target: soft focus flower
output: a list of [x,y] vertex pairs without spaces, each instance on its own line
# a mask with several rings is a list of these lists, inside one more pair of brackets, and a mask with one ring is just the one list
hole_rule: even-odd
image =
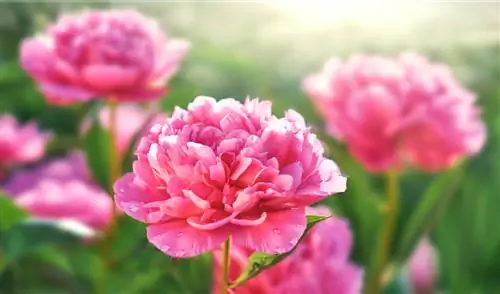
[[63,16],[43,34],[23,41],[21,48],[21,65],[36,81],[39,87],[49,102],[57,104],[67,104],[97,98],[112,98],[117,100],[140,101],[159,98],[164,92],[166,82],[177,70],[181,61],[189,47],[186,41],[167,38],[154,20],[145,17],[134,11],[114,11],[87,11],[80,14]]
[[[116,113],[116,142],[118,150],[122,154],[127,151],[135,135],[142,131],[147,132],[150,126],[156,123],[162,122],[167,118],[162,114],[155,114],[154,109],[145,109],[135,104],[128,103],[124,104],[120,104],[117,108]],[[110,125],[110,112],[108,107],[103,107],[99,113],[99,122],[104,128],[108,129]],[[88,118],[82,123],[82,131],[85,132],[89,129],[92,121]]]
[[[241,286],[234,289],[234,294],[302,294],[306,293],[323,294],[360,294],[362,290],[363,276],[363,270],[348,261],[352,244],[352,235],[347,220],[332,217],[316,225],[308,234],[291,255],[278,264],[264,271]],[[230,280],[235,280],[242,271],[246,264],[248,259],[252,252],[240,246],[232,246],[229,273]],[[222,253],[218,250],[214,256],[214,286],[213,293],[219,293],[222,258]],[[309,213],[317,215],[330,214],[327,207],[310,209]]]
[[37,161],[44,155],[45,149],[51,134],[40,131],[35,123],[31,122],[21,126],[13,115],[6,114],[4,115],[0,115],[0,168],[3,167],[19,164],[30,163]]
[[28,211],[34,218],[45,220],[76,221],[96,231],[104,230],[109,224],[112,218],[112,200],[107,193],[92,183],[85,165],[83,154],[74,151],[67,158],[54,160],[35,168],[15,173],[2,188],[13,197],[16,203]]
[[434,171],[448,168],[462,157],[479,152],[485,141],[485,127],[480,117],[480,112],[475,105],[475,96],[459,84],[445,65],[429,63],[424,57],[415,54],[405,53],[397,59],[389,59],[381,57],[356,55],[345,62],[336,59],[329,61],[321,72],[311,75],[304,80],[303,89],[309,95],[324,118],[330,134],[346,143],[351,153],[371,171],[383,171],[393,167],[399,167],[406,162],[426,170]]
[[216,248],[231,235],[234,243],[252,250],[270,253],[282,253],[291,249],[305,230],[306,224],[305,206],[315,203],[328,196],[346,190],[346,181],[333,161],[323,157],[323,149],[321,143],[305,124],[301,115],[289,110],[282,119],[271,115],[271,103],[257,100],[248,100],[243,104],[233,99],[224,99],[217,102],[211,97],[197,97],[185,110],[177,107],[165,124],[154,125],[138,146],[137,159],[133,165],[133,173],[127,174],[115,183],[116,202],[129,216],[148,224],[147,235],[149,241],[168,255],[178,257],[191,257]]
[[414,293],[419,294],[431,293],[434,288],[437,276],[436,252],[428,238],[423,238],[420,242],[411,257],[409,263],[409,270],[411,285]]

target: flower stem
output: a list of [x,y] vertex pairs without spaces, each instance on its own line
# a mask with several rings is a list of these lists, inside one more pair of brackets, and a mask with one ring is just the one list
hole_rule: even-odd
[[[113,99],[108,99],[109,119],[109,133],[110,137],[109,146],[109,185],[108,190],[111,194],[110,196],[114,198],[113,189],[114,182],[120,177],[121,163],[120,155],[117,148],[117,124],[116,114],[118,103]],[[112,209],[112,218],[105,235],[102,241],[100,250],[101,258],[104,261],[105,271],[101,278],[100,293],[105,293],[106,285],[109,275],[111,271],[112,261],[110,258],[110,248],[112,244],[114,236],[116,224],[116,206],[113,200]]]
[[367,294],[377,294],[381,292],[383,274],[387,266],[388,258],[391,249],[394,232],[396,225],[398,213],[399,199],[398,174],[396,170],[390,170],[386,176],[386,191],[387,195],[386,204],[385,215],[379,237],[376,258],[372,272],[367,283]]
[[230,238],[228,238],[224,243],[222,246],[223,254],[222,278],[221,290],[220,293],[223,294],[227,294],[228,292],[229,279],[228,275],[229,271],[230,255]]

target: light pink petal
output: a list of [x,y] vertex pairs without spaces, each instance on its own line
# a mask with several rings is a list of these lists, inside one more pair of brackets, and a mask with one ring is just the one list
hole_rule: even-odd
[[114,186],[115,198],[116,205],[123,210],[126,214],[142,222],[148,222],[148,216],[151,210],[143,205],[147,203],[162,200],[160,192],[155,192],[150,190],[138,181],[132,173],[128,173],[116,182]]
[[166,254],[173,257],[180,258],[187,258],[196,256],[206,252],[211,251],[217,248],[229,237],[229,233],[223,229],[206,231],[200,230],[188,225],[185,220],[180,220],[176,221],[171,221],[161,224],[153,225],[149,225],[147,229],[147,236],[149,241],[155,246]]
[[179,39],[173,39],[168,41],[165,45],[163,52],[161,52],[161,60],[157,63],[157,67],[152,77],[152,84],[155,85],[163,83],[174,74],[177,70],[181,61],[187,52],[190,46],[189,42]]
[[230,221],[232,224],[242,226],[257,226],[262,224],[267,218],[267,214],[266,212],[262,212],[260,216],[256,219],[241,219],[235,218]]
[[267,219],[261,225],[249,227],[238,227],[232,234],[234,243],[252,250],[273,254],[279,254],[287,252],[295,246],[306,228],[306,217],[304,208],[298,208],[267,213]]
[[52,74],[53,68],[57,60],[52,48],[51,41],[47,38],[42,36],[24,40],[21,44],[20,49],[20,61],[22,68],[38,80],[50,79],[50,75]]

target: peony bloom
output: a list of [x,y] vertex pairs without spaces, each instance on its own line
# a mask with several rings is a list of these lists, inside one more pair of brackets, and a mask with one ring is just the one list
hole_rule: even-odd
[[[125,104],[120,104],[117,108],[116,114],[117,142],[117,148],[121,154],[125,153],[128,149],[135,135],[141,131],[145,131],[149,130],[148,122],[151,126],[155,122],[162,122],[167,118],[161,114],[155,115],[151,109],[145,109],[135,104],[127,103]],[[109,119],[109,108],[104,106],[99,113],[99,122],[103,127],[108,128],[110,124]],[[92,120],[88,119],[82,123],[82,131],[86,132],[90,126]]]
[[282,253],[292,249],[306,228],[305,206],[318,202],[329,195],[346,190],[346,181],[333,161],[323,157],[323,149],[321,143],[305,124],[301,115],[289,110],[282,119],[271,115],[271,103],[257,100],[248,100],[243,104],[233,99],[224,99],[217,102],[211,97],[197,97],[185,110],[177,107],[165,124],[155,124],[137,147],[137,158],[133,165],[133,173],[126,174],[115,183],[116,203],[123,211],[132,217],[147,224],[147,236],[150,242],[168,255],[176,257],[190,257],[215,249],[231,235],[234,243],[252,250],[270,253]]
[[414,293],[422,294],[427,293],[432,293],[435,285],[437,275],[436,254],[434,248],[428,239],[426,238],[421,240],[409,261],[409,270],[411,285]]
[[0,115],[0,168],[14,165],[34,162],[40,159],[44,154],[46,145],[51,136],[49,133],[41,133],[35,123],[28,123],[24,125],[20,125],[12,115],[6,114],[4,115]]
[[16,203],[31,213],[34,219],[66,221],[71,221],[79,223],[96,231],[104,230],[110,223],[112,219],[112,208],[113,202],[109,195],[91,182],[82,153],[72,152],[67,158],[54,160],[32,169],[15,173],[2,188],[13,197]]
[[[266,270],[241,286],[233,290],[233,294],[301,294],[305,293],[324,294],[360,294],[362,290],[363,276],[363,270],[348,261],[352,244],[352,235],[347,220],[333,217],[316,225],[298,246],[293,253],[277,265]],[[252,252],[240,246],[232,246],[229,273],[230,280],[235,280],[242,271],[246,264],[248,259]],[[213,293],[219,293],[222,258],[222,253],[218,250],[214,256],[214,286]],[[309,213],[318,215],[330,213],[327,207],[310,209]]]
[[311,75],[304,80],[303,89],[312,99],[318,110],[324,116],[329,134],[345,142],[350,152],[370,171],[382,171],[408,163],[430,172],[448,168],[461,158],[479,152],[485,141],[485,127],[480,117],[480,112],[475,105],[475,96],[457,82],[448,68],[441,64],[432,64],[423,57],[408,53],[394,59],[372,56],[355,56],[344,62],[335,59],[328,62],[322,72]]
[[141,101],[159,98],[165,91],[165,83],[177,70],[189,46],[186,41],[167,38],[163,33],[156,22],[133,11],[88,11],[75,15],[65,15],[54,25],[50,27],[45,33],[23,41],[20,54],[22,67],[34,78],[47,100],[52,103],[64,105],[96,98],[103,99],[111,97],[120,101]]

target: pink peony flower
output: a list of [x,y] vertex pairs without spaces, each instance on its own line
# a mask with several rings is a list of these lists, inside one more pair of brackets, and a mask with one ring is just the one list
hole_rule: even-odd
[[340,140],[345,141],[350,152],[371,171],[383,171],[393,167],[399,167],[406,162],[426,170],[434,171],[448,168],[464,156],[472,155],[480,151],[485,141],[485,127],[480,117],[480,112],[475,105],[475,98],[473,94],[459,85],[446,65],[429,63],[424,57],[408,53],[402,55],[397,59],[389,59],[381,57],[356,55],[345,62],[336,59],[329,61],[321,72],[311,75],[304,80],[303,89],[312,99],[317,108],[324,118],[330,134]]
[[[349,262],[349,256],[352,245],[352,235],[347,220],[333,217],[316,225],[298,246],[292,254],[280,263],[266,270],[241,286],[233,290],[233,294],[301,294],[305,293],[324,294],[360,294],[362,290],[363,276],[363,270],[355,265]],[[229,272],[230,280],[236,279],[246,265],[248,258],[252,252],[240,246],[232,246]],[[214,284],[213,293],[219,293],[222,258],[220,249],[214,256]],[[309,213],[318,215],[330,213],[327,207],[310,209]]]
[[197,97],[185,110],[177,108],[165,124],[156,124],[139,144],[133,168],[134,172],[125,175],[115,183],[116,203],[131,217],[148,224],[147,235],[150,242],[168,255],[176,257],[191,257],[216,248],[231,235],[234,243],[252,250],[270,253],[282,253],[291,249],[305,230],[306,224],[305,206],[315,203],[330,195],[346,190],[346,178],[342,176],[336,164],[331,160],[324,158],[321,143],[305,124],[301,115],[293,111],[288,111],[283,119],[271,115],[271,103],[255,100],[248,100],[243,104],[233,99],[224,99],[217,102],[211,97]]
[[[135,104],[127,103],[125,104],[120,104],[117,109],[116,117],[117,137],[117,148],[121,154],[125,153],[128,149],[135,135],[142,131],[146,132],[149,130],[149,126],[144,125],[151,119],[150,124],[159,123],[165,121],[167,117],[162,114],[155,115],[153,109],[145,109]],[[103,127],[108,128],[110,124],[109,119],[109,107],[103,107],[99,114],[99,119],[100,123]],[[86,132],[89,128],[91,123],[91,119],[86,119],[82,125],[82,132]],[[154,115],[154,118],[150,118]]]
[[189,46],[186,41],[166,38],[156,22],[141,15],[134,11],[117,11],[87,11],[80,14],[63,16],[43,34],[23,41],[20,54],[22,67],[35,79],[39,87],[48,101],[55,104],[68,104],[92,99],[97,97],[101,99],[110,97],[122,101],[141,101],[159,98],[165,91],[165,83],[177,70]]
[[40,132],[35,123],[31,122],[21,126],[12,115],[6,114],[4,115],[0,115],[0,168],[3,167],[19,164],[30,163],[37,161],[44,155],[46,145],[51,136],[49,133],[44,132]]
[[434,248],[428,238],[423,238],[410,258],[409,265],[410,280],[412,286],[413,292],[421,294],[426,293],[432,293],[435,285],[437,275],[436,254]]
[[73,151],[67,158],[54,160],[32,169],[17,172],[7,181],[2,189],[12,196],[17,204],[31,213],[34,218],[45,220],[74,221],[84,225],[96,231],[104,230],[110,223],[112,219],[112,208],[113,202],[109,195],[92,183],[85,164],[83,154]]

